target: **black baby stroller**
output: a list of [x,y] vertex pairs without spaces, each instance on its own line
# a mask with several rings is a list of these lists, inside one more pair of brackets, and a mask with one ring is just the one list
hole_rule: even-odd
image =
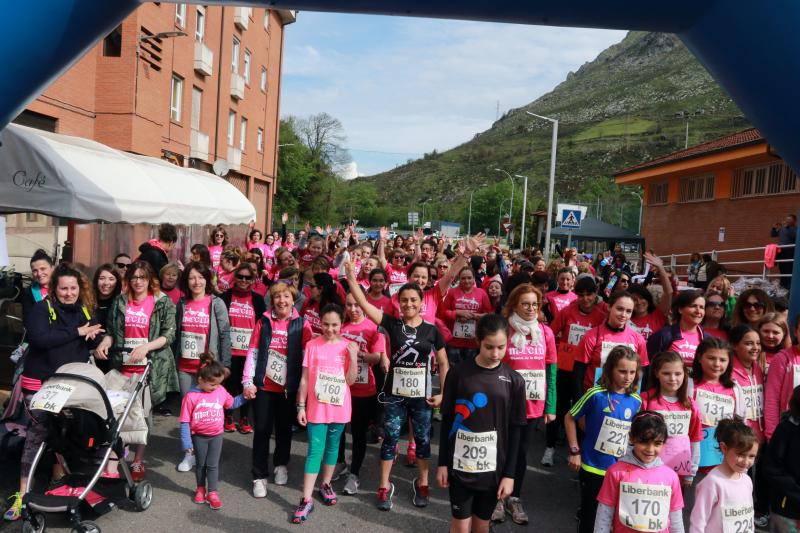
[[[138,511],[145,511],[152,503],[153,487],[148,481],[134,482],[128,466],[124,460],[124,444],[120,434],[135,403],[140,410],[145,395],[147,379],[152,366],[148,363],[137,376],[134,389],[122,399],[117,396],[119,416],[115,416],[111,401],[106,391],[106,376],[95,366],[85,363],[73,363],[60,367],[31,401],[31,412],[36,415],[44,412],[42,423],[46,424],[47,434],[32,463],[27,490],[22,499],[23,532],[42,532],[45,528],[45,513],[67,513],[74,533],[100,533],[100,528],[93,522],[82,519],[82,511],[89,505],[99,514],[110,511],[115,505],[105,494],[118,493],[120,483],[124,483],[125,494],[134,504]],[[32,492],[37,466],[46,454],[54,454],[66,474],[59,482],[57,489],[49,490],[43,494]],[[113,452],[123,475],[115,479],[101,479]],[[95,487],[101,494],[94,492]]]

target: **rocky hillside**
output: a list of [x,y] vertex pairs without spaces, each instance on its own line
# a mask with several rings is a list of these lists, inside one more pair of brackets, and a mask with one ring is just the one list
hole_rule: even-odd
[[689,118],[689,144],[697,144],[750,126],[738,108],[676,37],[670,34],[631,32],[619,43],[602,52],[594,61],[585,64],[550,92],[524,107],[511,110],[486,130],[464,144],[443,153],[432,153],[388,172],[355,180],[374,184],[381,203],[411,205],[431,197],[435,218],[462,220],[469,192],[478,184],[498,182],[505,178],[493,168],[500,167],[514,173],[527,174],[531,179],[530,192],[533,209],[544,205],[550,153],[551,125],[524,114],[526,110],[560,119],[557,167],[557,192],[561,200],[581,200],[587,183],[597,183],[599,177],[609,182],[614,171],[684,147],[687,111]]

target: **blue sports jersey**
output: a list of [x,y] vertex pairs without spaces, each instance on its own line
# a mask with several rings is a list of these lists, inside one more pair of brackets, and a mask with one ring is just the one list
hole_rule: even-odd
[[615,463],[626,452],[631,421],[642,405],[639,394],[622,394],[609,392],[605,387],[598,386],[588,390],[570,410],[574,420],[585,416],[585,434],[581,447],[582,468],[589,472],[600,475],[605,475],[606,470]]

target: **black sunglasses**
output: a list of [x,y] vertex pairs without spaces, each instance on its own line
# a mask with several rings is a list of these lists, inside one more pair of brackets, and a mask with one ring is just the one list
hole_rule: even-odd
[[129,264],[121,263],[115,263],[115,266],[118,268],[123,269],[127,269],[129,266]]
[[247,281],[251,281],[255,278],[252,276],[246,276],[237,274],[236,276],[235,276],[237,280]]
[[706,303],[706,307],[709,308],[719,308],[723,307],[724,303],[722,302],[711,301],[707,301]]

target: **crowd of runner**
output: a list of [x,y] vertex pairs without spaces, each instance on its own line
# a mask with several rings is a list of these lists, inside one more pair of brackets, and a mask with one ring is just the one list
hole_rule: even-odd
[[[747,533],[757,526],[781,533],[797,532],[800,522],[800,351],[793,346],[800,328],[788,322],[786,304],[755,288],[736,294],[724,274],[706,280],[710,267],[692,277],[702,288],[686,286],[653,253],[645,253],[635,273],[619,248],[594,257],[571,248],[550,259],[534,248],[514,254],[482,235],[456,240],[415,234],[390,240],[384,228],[376,241],[359,241],[354,229],[309,228],[294,235],[285,231],[266,236],[254,228],[245,242],[230,242],[225,228],[219,225],[180,262],[171,251],[178,237],[173,225],[161,225],[156,238],[85,272],[38,251],[31,259],[32,285],[23,292],[23,318],[30,346],[18,379],[27,401],[62,364],[92,360],[99,368],[132,376],[151,364],[150,393],[155,414],[171,416],[172,395],[180,394],[180,438],[174,441],[179,472],[196,471],[194,503],[222,507],[218,484],[225,432],[252,434],[252,496],[266,498],[269,483],[302,486],[303,495],[291,518],[296,523],[307,521],[314,507],[314,491],[325,506],[338,503],[334,482],[348,496],[363,490],[359,474],[366,460],[379,465],[375,504],[389,512],[398,493],[408,494],[416,507],[427,507],[432,483],[448,490],[452,513],[451,532],[487,532],[491,520],[527,524],[535,502],[522,502],[523,487],[538,480],[528,471],[529,449],[543,424],[546,446],[540,464],[550,468],[564,454],[580,479],[580,501],[575,501],[580,533],[621,531]],[[29,468],[45,432],[33,416],[22,455],[20,489],[25,492]],[[308,442],[303,479],[289,479],[290,447],[302,427]],[[396,487],[391,478],[396,459],[416,466],[418,473],[409,487]],[[147,449],[137,444],[127,456],[135,481],[146,477]],[[8,521],[20,518],[20,493],[4,515]],[[378,458],[366,457],[369,443],[380,443]],[[438,438],[438,461],[432,465],[431,438]],[[345,442],[348,425],[352,447],[348,463]],[[120,476],[113,461],[104,475]]]

